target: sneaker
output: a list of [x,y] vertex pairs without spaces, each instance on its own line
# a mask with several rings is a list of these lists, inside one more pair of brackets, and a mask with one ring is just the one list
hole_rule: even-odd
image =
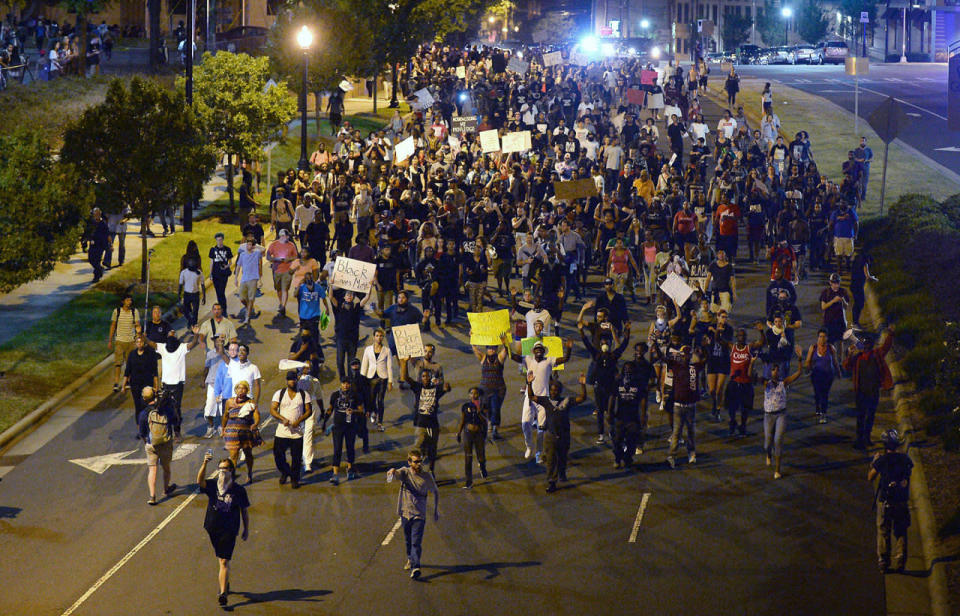
[[485,479],[488,477],[488,473],[486,467],[481,465],[480,469],[480,473],[481,477]]
[[730,424],[728,433],[728,437],[732,438],[733,437],[735,436],[736,432],[736,424]]
[[827,422],[827,418],[825,414],[821,414],[818,419],[818,424],[826,424]]
[[472,483],[466,483],[460,488],[463,489],[472,489],[473,486]]
[[715,423],[717,423],[721,421],[721,419],[719,411],[715,410],[712,413],[712,418]]
[[376,423],[376,419],[375,417],[371,415],[370,419],[370,423],[372,424]]
[[153,506],[157,505],[157,501],[156,497],[150,497],[147,502],[148,505]]
[[287,475],[283,474],[279,477],[279,485],[285,485],[287,481]]
[[667,456],[667,461],[671,469],[675,469],[676,467],[676,461],[674,457],[672,456]]
[[164,489],[164,496],[168,496],[174,492],[177,488],[177,484],[173,483],[171,483],[168,487]]
[[347,480],[349,481],[354,480],[357,476],[355,472],[352,469],[347,472]]
[[329,481],[332,485],[337,486],[339,483],[339,478],[336,474],[329,479]]
[[221,606],[226,606],[227,604],[227,596],[226,592],[225,592],[218,595],[218,604]]
[[411,572],[410,577],[415,580],[419,579],[421,575],[421,569],[419,568],[414,568]]
[[377,430],[380,432],[384,432],[384,426],[381,424],[383,423],[377,423]]
[[114,383],[113,386],[113,391],[114,393],[118,393],[120,390],[120,386],[116,383]]
[[498,432],[498,431],[497,427],[494,427],[492,433],[492,439],[494,440],[498,440],[501,438]]
[[542,455],[541,452],[536,452],[535,456],[535,460],[536,464],[541,464],[542,459]]
[[605,438],[603,434],[600,434],[596,440],[595,443],[598,444],[602,444],[605,442]]
[[207,430],[203,438],[208,439],[213,437],[216,432],[216,428],[215,428],[211,426]]
[[662,402],[661,394],[659,390],[657,390],[656,393],[656,402],[657,404],[661,404]]
[[614,465],[614,469],[621,469],[623,468],[623,464],[621,461],[617,460]]
[[773,479],[777,480],[782,478],[782,474],[779,472],[775,472],[773,476]]
[[524,458],[526,459],[530,459],[533,453],[531,449],[527,447],[524,454]]
[[697,459],[696,457],[696,453],[695,452],[691,453],[690,452],[688,459],[688,463],[693,464],[695,464]]
[[546,490],[547,493],[552,493],[556,491],[557,487],[555,482],[550,482],[547,487]]
[[404,570],[410,570],[411,566],[411,561],[408,559],[407,558],[403,567]]
[[292,489],[299,489],[300,485],[299,481],[295,480],[291,480],[291,485]]

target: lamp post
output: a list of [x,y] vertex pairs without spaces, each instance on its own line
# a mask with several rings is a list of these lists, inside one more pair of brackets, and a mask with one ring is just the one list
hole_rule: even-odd
[[792,8],[788,6],[782,7],[781,13],[784,20],[785,45],[789,44],[788,43],[788,32],[789,20],[792,15]]
[[307,26],[303,26],[297,35],[297,41],[300,47],[303,51],[303,74],[302,87],[300,95],[301,119],[301,154],[298,164],[298,169],[304,171],[309,170],[309,162],[307,154],[307,101],[308,73],[308,53],[313,41],[313,34]]

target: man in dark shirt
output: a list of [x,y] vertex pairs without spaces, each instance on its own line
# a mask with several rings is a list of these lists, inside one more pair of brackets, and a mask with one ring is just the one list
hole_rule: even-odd
[[87,236],[89,241],[88,260],[94,271],[94,276],[93,283],[99,282],[103,275],[103,270],[102,259],[109,246],[110,238],[109,227],[99,208],[94,208],[91,213],[92,219],[89,223]]
[[678,354],[667,358],[667,365],[673,376],[672,390],[673,402],[673,427],[667,461],[671,468],[677,467],[675,457],[679,447],[680,436],[685,426],[687,428],[686,445],[688,452],[688,462],[693,465],[696,461],[695,440],[695,413],[699,395],[700,374],[704,368],[705,360],[692,352],[690,346],[683,345]]
[[559,258],[556,245],[551,245],[548,250],[548,261],[540,268],[539,283],[539,294],[542,300],[543,308],[549,312],[555,323],[559,321],[562,315],[566,285],[566,273],[567,267]]
[[135,338],[136,349],[128,355],[124,375],[123,391],[129,389],[135,406],[134,421],[138,422],[145,405],[142,395],[143,388],[149,386],[155,390],[159,389],[158,378],[158,356],[154,350],[145,343],[144,333],[138,333]]
[[258,220],[257,214],[252,211],[248,217],[248,222],[241,230],[243,238],[253,237],[256,245],[263,245],[264,241],[264,231]]
[[409,375],[407,360],[400,362],[402,379],[409,385],[415,396],[414,413],[414,422],[416,441],[414,447],[423,452],[424,458],[428,461],[431,473],[433,474],[438,453],[439,425],[438,416],[440,399],[446,393],[450,391],[451,387],[449,383],[444,382],[438,374],[429,370],[422,370],[416,379]]
[[339,389],[331,394],[327,417],[333,414],[333,425],[332,429],[333,445],[332,475],[329,481],[334,485],[339,485],[339,473],[341,464],[343,447],[346,443],[347,463],[347,480],[354,479],[353,465],[355,457],[354,445],[359,427],[364,421],[364,409],[363,398],[354,391],[351,381],[341,376]]
[[365,307],[372,297],[372,293],[367,293],[362,299],[358,301],[353,291],[337,289],[331,295],[335,324],[335,338],[337,358],[336,357],[338,376],[342,381],[345,377],[350,359],[355,358],[359,337],[359,324]]
[[233,254],[231,248],[224,245],[224,234],[219,232],[215,236],[215,240],[216,244],[210,248],[208,255],[211,263],[211,279],[215,288],[218,302],[225,312],[227,311],[227,299],[225,291],[226,284],[231,274],[231,263],[233,258]]
[[625,299],[623,295],[615,291],[614,286],[614,282],[612,278],[606,278],[604,281],[604,291],[600,293],[592,303],[594,310],[606,309],[609,320],[619,333],[625,324],[629,319]]
[[541,406],[546,411],[546,428],[543,435],[543,453],[547,468],[547,492],[551,493],[557,490],[557,480],[566,481],[566,470],[570,441],[570,429],[569,408],[583,402],[586,398],[586,374],[579,375],[580,393],[574,398],[568,397],[560,398],[562,387],[558,379],[551,380],[549,387],[549,396],[534,396],[532,385],[535,377],[532,371],[527,376],[527,395],[531,402]]
[[152,307],[151,316],[151,320],[147,322],[144,330],[147,339],[155,344],[160,344],[166,342],[171,328],[169,324],[162,319],[162,315],[160,307],[156,305]]
[[[445,324],[450,325],[457,317],[458,311],[457,296],[460,285],[459,274],[460,269],[456,254],[456,242],[448,239],[445,244],[445,249],[438,259],[436,270],[436,275],[439,286],[438,291],[446,310],[446,317]],[[436,316],[439,317],[439,309]]]

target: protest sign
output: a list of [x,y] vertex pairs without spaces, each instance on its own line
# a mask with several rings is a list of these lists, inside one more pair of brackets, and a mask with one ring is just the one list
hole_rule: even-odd
[[461,143],[460,139],[451,135],[447,139],[448,144],[450,145],[451,149],[455,150],[459,150]]
[[411,325],[396,326],[392,327],[391,331],[394,338],[398,358],[424,357],[424,348],[420,328],[418,324],[409,324]]
[[592,178],[588,178],[580,180],[555,182],[553,184],[556,197],[561,200],[571,200],[590,197],[598,194],[596,183]]
[[664,117],[668,119],[673,115],[677,116],[679,121],[682,121],[683,118],[682,113],[679,107],[674,105],[666,105],[664,108]]
[[506,68],[511,71],[517,73],[524,76],[527,72],[529,67],[529,63],[524,61],[517,56],[513,56],[509,61]]
[[523,152],[532,148],[531,137],[530,131],[522,131],[505,134],[502,138],[502,153]]
[[682,306],[693,293],[693,289],[679,276],[675,273],[671,272],[660,286],[663,291],[676,302],[678,306]]
[[641,105],[643,104],[645,95],[644,91],[637,89],[632,88],[627,90],[626,95],[628,103],[632,104]]
[[476,131],[477,123],[477,116],[473,115],[467,116],[455,116],[457,115],[451,117],[451,134],[456,135],[460,135],[468,133],[472,133]]
[[352,83],[345,79],[339,83],[339,88],[345,93],[351,92],[354,88]]
[[456,69],[456,77],[460,79],[465,79],[466,77],[466,67],[464,66],[457,66]]
[[334,267],[331,285],[335,288],[340,288],[362,293],[368,293],[375,278],[376,268],[375,264],[343,257],[337,257]]
[[411,107],[415,109],[424,109],[432,106],[435,101],[427,88],[423,88],[413,93],[416,98],[416,102],[411,103]]
[[484,154],[500,151],[500,142],[497,129],[479,132],[479,135],[481,147]]
[[475,313],[468,312],[467,314],[471,329],[469,342],[473,345],[501,345],[501,335],[510,332],[510,318],[508,309],[489,312]]
[[[521,347],[522,355],[531,355],[533,346],[536,341],[540,340],[546,348],[546,357],[550,357],[559,358],[564,356],[563,343],[561,338],[554,336],[546,336],[542,338],[532,337],[524,338],[521,342]],[[565,365],[561,364],[554,367],[555,371],[563,370]]]
[[657,71],[651,70],[641,70],[641,85],[646,86],[654,86],[657,81],[658,75]]
[[396,145],[395,152],[395,162],[399,163],[405,160],[414,154],[415,146],[413,137],[408,137]]
[[562,55],[560,51],[557,51],[549,53],[543,54],[543,63],[545,67],[550,67],[562,63]]

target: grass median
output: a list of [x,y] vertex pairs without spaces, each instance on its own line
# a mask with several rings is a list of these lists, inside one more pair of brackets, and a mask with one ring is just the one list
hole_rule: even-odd
[[[111,313],[124,293],[132,293],[137,310],[143,312],[145,285],[140,283],[140,259],[136,258],[109,272],[100,283],[87,290],[53,313],[0,346],[0,368],[4,395],[0,397],[0,432],[6,429],[97,364],[109,354],[106,344]],[[197,241],[205,272],[209,273],[207,254],[215,233],[224,232],[227,243],[235,252],[241,238],[238,225],[223,224],[214,218],[196,222],[192,233],[177,233],[157,243],[151,265],[150,303],[159,305],[165,310],[175,304],[180,268],[180,260],[190,239]],[[207,301],[214,301],[212,294]]]
[[[854,135],[854,115],[823,98],[778,83],[774,88],[774,110],[781,122],[781,131],[791,137],[801,130],[806,130],[810,136],[814,158],[821,173],[838,183],[842,176],[842,163],[847,160],[847,152],[859,146],[859,136],[865,136],[874,153],[868,188],[868,194],[860,212],[869,216],[879,214],[884,144],[863,117],[859,123],[859,135]],[[886,209],[903,195],[922,192],[938,201],[960,192],[960,185],[919,160],[898,143],[891,143],[889,150],[886,190]],[[765,80],[742,77],[738,106],[742,105],[752,127],[759,126],[761,94]],[[726,109],[726,98],[721,79],[714,82],[719,88],[711,87],[707,96]]]

